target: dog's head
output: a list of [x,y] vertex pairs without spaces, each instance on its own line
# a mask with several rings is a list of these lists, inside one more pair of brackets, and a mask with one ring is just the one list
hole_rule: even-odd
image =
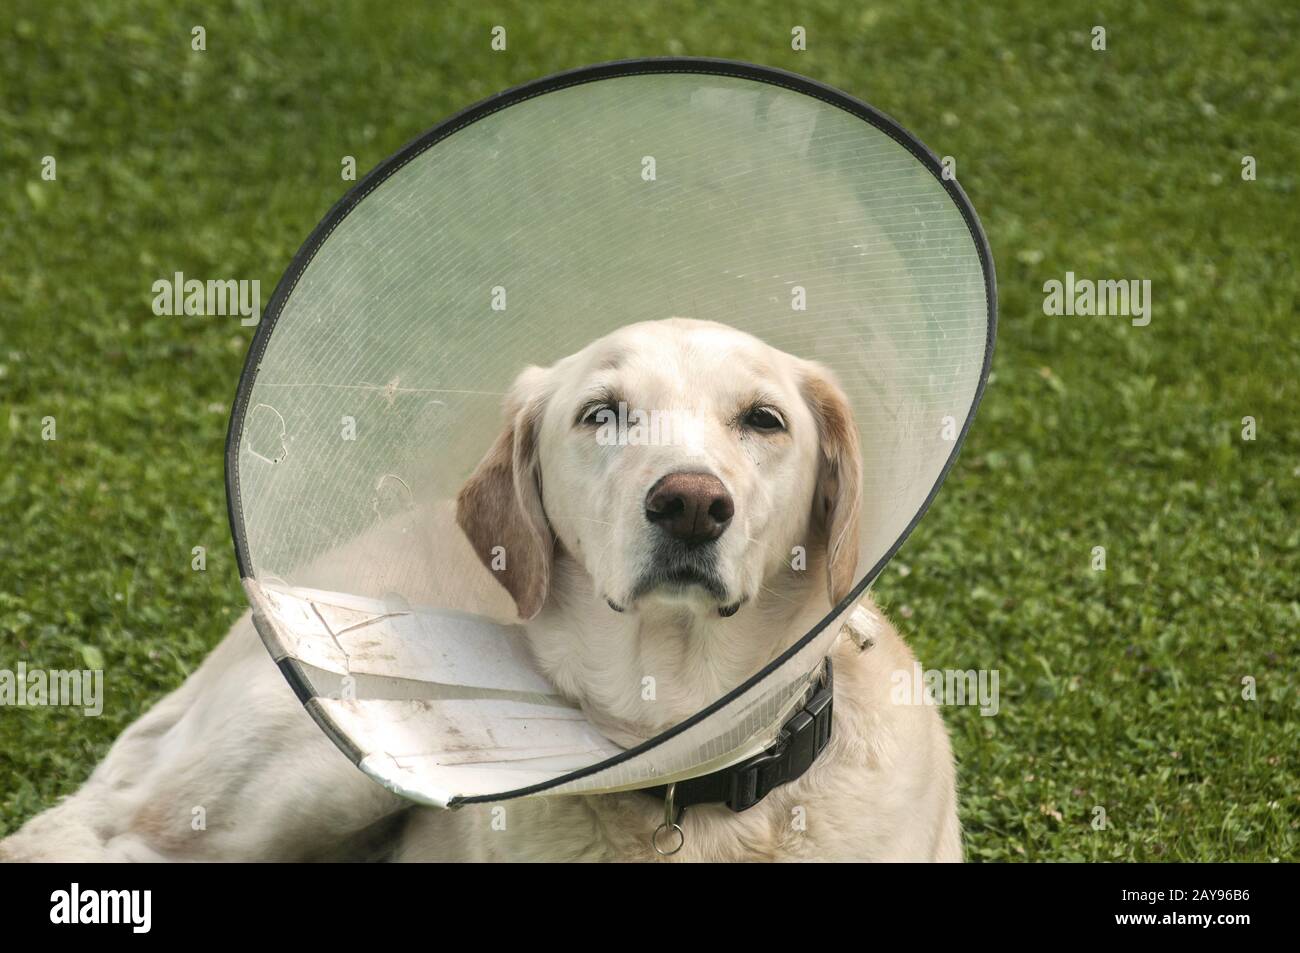
[[456,519],[477,552],[513,598],[522,619],[533,618],[546,602],[558,546],[585,570],[595,591],[617,612],[663,603],[728,617],[798,563],[801,546],[811,567],[823,562],[829,599],[835,605],[850,591],[856,571],[861,470],[857,431],[844,396],[826,370],[718,323],[671,319],[627,326],[548,368],[529,367],[519,376],[506,402],[506,426],[459,494]]

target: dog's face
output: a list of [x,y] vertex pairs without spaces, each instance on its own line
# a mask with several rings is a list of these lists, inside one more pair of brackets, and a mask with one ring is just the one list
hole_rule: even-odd
[[460,494],[457,519],[481,557],[514,598],[523,619],[537,614],[546,598],[555,548],[559,546],[584,568],[596,593],[619,613],[665,604],[728,617],[799,562],[799,549],[823,548],[832,603],[847,595],[855,572],[860,464],[855,428],[840,390],[820,367],[775,350],[747,334],[713,323],[674,319],[625,327],[547,369],[529,368],[519,377],[507,403],[507,427]]

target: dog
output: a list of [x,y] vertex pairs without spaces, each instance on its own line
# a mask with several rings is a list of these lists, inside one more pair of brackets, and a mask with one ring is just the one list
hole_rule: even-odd
[[[550,366],[524,369],[506,397],[504,428],[463,486],[450,515],[460,533],[430,533],[434,545],[451,545],[473,584],[508,597],[539,670],[610,739],[627,747],[646,740],[718,699],[789,647],[850,593],[857,577],[862,453],[848,401],[829,372],[722,324],[674,318],[628,325]],[[663,802],[642,792],[536,797],[446,811],[414,805],[368,779],[328,740],[296,699],[245,616],[188,680],[127,730],[81,789],[0,843],[0,860],[146,860],[659,861],[651,836],[665,815]],[[683,846],[673,861],[960,861],[962,854],[953,760],[944,723],[934,706],[891,704],[891,674],[913,669],[914,656],[882,613],[866,598],[838,621],[847,637],[834,642],[834,717],[831,741],[809,770],[741,813],[720,805],[695,805],[685,813]],[[642,692],[646,672],[657,680],[653,700]]]

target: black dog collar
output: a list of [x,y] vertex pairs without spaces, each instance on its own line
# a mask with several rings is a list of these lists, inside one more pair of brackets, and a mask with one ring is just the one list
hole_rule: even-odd
[[785,723],[775,744],[760,754],[713,773],[667,785],[640,790],[659,799],[667,799],[671,793],[674,812],[673,822],[679,819],[681,810],[689,806],[708,803],[724,803],[735,812],[744,811],[758,803],[772,790],[801,776],[808,770],[828,744],[831,734],[833,699],[833,667],[828,655],[820,680],[811,690],[802,708]]

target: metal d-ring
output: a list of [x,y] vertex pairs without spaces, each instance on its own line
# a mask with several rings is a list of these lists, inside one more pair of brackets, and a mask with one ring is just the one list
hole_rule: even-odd
[[[677,822],[677,817],[674,803],[675,783],[668,785],[665,797],[665,814],[664,821],[657,827],[652,836],[652,846],[659,856],[672,856],[679,852],[684,845],[685,839],[683,828]],[[661,835],[675,830],[677,837],[677,844],[670,849],[665,849],[660,846]]]

